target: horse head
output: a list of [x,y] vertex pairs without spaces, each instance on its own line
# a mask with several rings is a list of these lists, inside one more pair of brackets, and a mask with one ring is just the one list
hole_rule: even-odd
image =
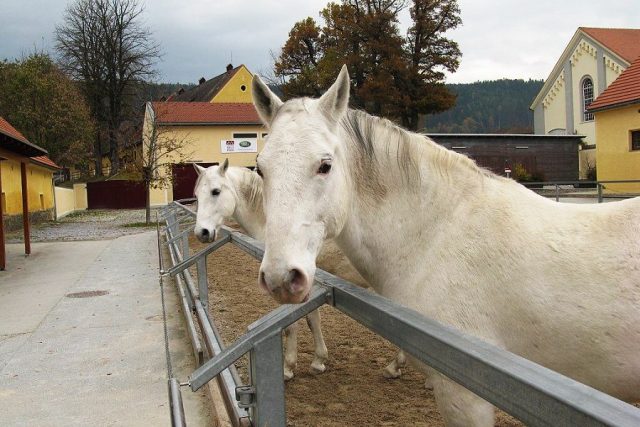
[[194,233],[199,240],[204,243],[211,242],[215,239],[217,233],[224,220],[231,217],[233,215],[236,205],[235,191],[230,183],[226,173],[229,165],[227,158],[221,166],[214,165],[208,168],[204,168],[196,164],[194,166],[199,175],[195,186],[194,193],[197,199],[197,215]]
[[258,114],[269,131],[269,141],[258,157],[258,168],[263,177],[264,207],[266,219],[265,240],[265,254],[260,268],[259,285],[281,303],[299,303],[306,299],[311,287],[316,267],[316,258],[324,240],[338,235],[346,221],[348,212],[350,180],[348,175],[347,148],[342,140],[340,123],[348,108],[349,94],[349,77],[346,67],[343,67],[336,81],[320,99],[303,98],[290,100],[284,103],[256,76],[253,81],[253,98]]

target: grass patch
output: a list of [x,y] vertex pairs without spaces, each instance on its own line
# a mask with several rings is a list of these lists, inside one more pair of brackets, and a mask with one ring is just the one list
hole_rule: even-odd
[[122,226],[129,228],[133,228],[156,227],[156,223],[155,222],[151,222],[148,224],[145,222],[136,222],[132,223],[125,224]]

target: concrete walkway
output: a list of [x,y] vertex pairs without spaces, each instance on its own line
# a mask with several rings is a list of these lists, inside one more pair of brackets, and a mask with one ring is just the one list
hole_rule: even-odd
[[[8,245],[8,271],[0,272],[0,425],[48,426],[73,425],[170,425],[161,302],[157,268],[157,246],[154,231],[110,240],[45,243],[33,244],[31,257],[23,257],[21,245]],[[174,289],[170,284],[166,292],[173,365],[179,379],[184,380],[193,369],[193,358]],[[212,425],[212,421],[204,395],[183,389],[188,425]]]

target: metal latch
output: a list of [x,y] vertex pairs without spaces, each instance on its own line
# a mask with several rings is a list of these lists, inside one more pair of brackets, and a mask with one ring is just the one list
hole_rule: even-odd
[[254,406],[254,398],[256,391],[255,387],[251,386],[239,386],[235,388],[236,399],[238,402],[238,407],[246,409]]

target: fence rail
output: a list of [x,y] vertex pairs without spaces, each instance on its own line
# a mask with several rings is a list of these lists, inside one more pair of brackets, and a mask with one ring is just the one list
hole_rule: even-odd
[[596,188],[598,203],[602,203],[605,198],[627,198],[640,195],[632,192],[629,193],[619,194],[614,193],[605,195],[603,190],[606,189],[606,184],[640,184],[640,180],[609,180],[595,181],[582,180],[578,181],[554,181],[532,182],[520,182],[526,187],[543,195],[544,187],[554,187],[555,193],[554,191],[555,200],[558,202],[561,196],[570,197],[583,197],[585,194],[562,194],[560,186],[571,186],[575,188],[589,188],[584,186],[592,186],[591,188]]
[[[283,305],[252,324],[246,333],[227,348],[221,343],[202,301],[207,292],[206,280],[199,279],[207,271],[198,267],[198,292],[193,285],[184,288],[191,298],[206,341],[209,358],[190,375],[189,384],[193,392],[217,377],[234,424],[247,423],[257,426],[282,426],[286,425],[282,356],[282,330],[321,305],[330,304],[423,362],[529,425],[640,426],[640,410],[630,405],[518,356],[425,317],[418,313],[321,270],[316,273],[314,287],[307,302],[294,305]],[[181,226],[191,227],[194,213],[180,201],[165,208],[166,236],[171,251],[179,252],[181,239],[183,248],[172,267],[163,272],[177,277],[189,275],[188,266],[205,265],[201,260],[226,243],[234,244],[257,259],[261,259],[264,252],[263,244],[225,226],[221,230],[223,237],[196,254],[188,256],[188,234],[178,238]],[[250,384],[244,386],[233,373],[233,363],[246,353],[250,354]]]

